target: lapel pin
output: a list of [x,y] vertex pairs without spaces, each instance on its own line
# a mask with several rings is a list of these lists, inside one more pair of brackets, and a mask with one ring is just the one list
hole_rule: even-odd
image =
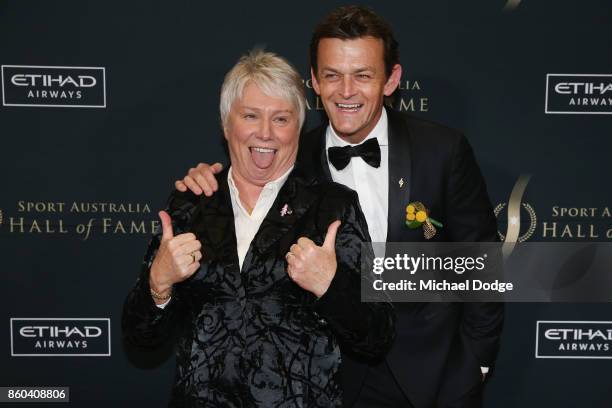
[[292,214],[292,210],[289,208],[288,204],[284,204],[280,212],[281,217],[283,217],[286,215],[290,215]]
[[403,177],[399,179],[398,183],[400,188],[402,188],[404,185],[404,181]]

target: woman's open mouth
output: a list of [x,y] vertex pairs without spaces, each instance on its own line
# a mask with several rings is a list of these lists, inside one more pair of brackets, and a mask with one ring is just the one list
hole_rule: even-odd
[[255,163],[256,167],[264,169],[269,167],[272,163],[274,159],[277,149],[251,146],[249,148],[253,162]]

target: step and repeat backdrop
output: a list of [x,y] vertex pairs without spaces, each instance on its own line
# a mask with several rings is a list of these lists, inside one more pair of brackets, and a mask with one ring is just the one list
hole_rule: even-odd
[[[163,207],[174,181],[199,162],[227,161],[222,148],[217,99],[224,74],[243,53],[258,45],[288,58],[302,71],[308,94],[307,129],[319,123],[324,113],[309,78],[307,46],[316,21],[343,2],[327,1],[276,2],[210,2],[181,0],[128,2],[110,1],[4,1],[0,3],[0,63],[2,67],[2,104],[0,108],[0,386],[69,386],[71,406],[164,406],[168,400],[175,366],[171,349],[150,353],[130,349],[122,343],[120,321],[123,300],[135,281],[149,237],[159,224],[156,212]],[[404,74],[392,108],[461,129],[471,142],[487,182],[502,237],[510,224],[520,222],[520,241],[612,241],[611,161],[612,157],[612,7],[608,1],[544,1],[536,0],[364,2],[392,24],[398,37]],[[608,304],[509,303],[501,350],[494,375],[486,389],[486,407],[612,407],[612,306]],[[519,217],[507,219],[509,195],[519,180],[526,183]]]

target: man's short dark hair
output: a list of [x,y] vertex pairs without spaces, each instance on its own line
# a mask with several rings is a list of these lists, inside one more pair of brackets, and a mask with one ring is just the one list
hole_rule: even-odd
[[379,16],[367,8],[360,6],[342,6],[334,10],[330,13],[316,26],[311,39],[310,48],[310,60],[313,70],[316,76],[318,67],[317,60],[318,47],[322,38],[337,38],[343,40],[348,40],[366,37],[371,37],[381,39],[384,45],[384,59],[386,76],[389,77],[394,65],[399,63],[399,45],[394,36],[391,26]]

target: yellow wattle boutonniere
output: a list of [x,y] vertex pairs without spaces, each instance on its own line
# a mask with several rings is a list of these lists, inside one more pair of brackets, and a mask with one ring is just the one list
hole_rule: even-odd
[[429,216],[429,212],[425,206],[420,202],[412,202],[407,205],[406,210],[406,220],[405,222],[408,227],[412,229],[416,229],[422,227],[423,229],[425,239],[431,239],[436,233],[436,227],[440,228],[444,227],[440,222],[430,217]]

